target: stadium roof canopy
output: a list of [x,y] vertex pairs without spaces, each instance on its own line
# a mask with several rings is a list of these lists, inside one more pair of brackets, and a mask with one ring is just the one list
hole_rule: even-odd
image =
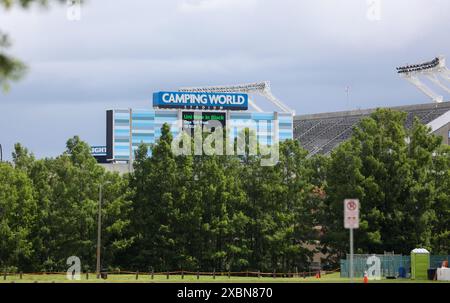
[[[358,123],[361,119],[369,115],[377,109],[367,109],[363,110],[359,110],[336,112],[294,116],[294,139],[299,140],[300,144],[310,152],[310,155],[319,154],[328,154],[341,143],[351,137],[354,125]],[[429,125],[434,132],[450,122],[450,102],[443,102],[441,103],[431,103],[405,106],[395,107],[391,107],[391,109],[408,113],[405,125],[409,129],[412,125],[414,116],[418,117],[422,123]]]

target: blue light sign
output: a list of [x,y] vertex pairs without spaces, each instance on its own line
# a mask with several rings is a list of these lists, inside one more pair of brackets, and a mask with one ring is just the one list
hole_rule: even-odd
[[248,94],[226,93],[180,92],[157,92],[153,94],[153,107],[158,108],[170,108],[193,109],[197,109],[201,110],[205,109],[222,110],[248,110]]

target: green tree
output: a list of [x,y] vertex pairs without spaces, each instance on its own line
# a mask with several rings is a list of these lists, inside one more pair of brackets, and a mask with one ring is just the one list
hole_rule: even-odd
[[[442,138],[431,134],[431,129],[427,126],[420,123],[419,119],[415,118],[413,125],[408,134],[408,160],[411,179],[409,181],[409,189],[407,198],[403,201],[401,211],[404,215],[401,230],[397,231],[408,236],[403,238],[405,248],[409,248],[418,246],[427,248],[432,250],[432,240],[433,226],[436,222],[436,200],[438,192],[436,190],[437,186],[435,175],[446,171],[440,170],[444,167],[433,167],[435,157],[442,144]],[[435,168],[438,168],[438,173]]]
[[175,197],[176,182],[177,178],[176,173],[176,162],[171,151],[172,136],[168,125],[164,124],[159,142],[151,150],[152,156],[148,157],[148,147],[141,144],[136,153],[136,158],[134,164],[134,171],[130,177],[130,184],[132,188],[133,212],[132,216],[133,218],[132,233],[136,236],[136,241],[130,253],[135,256],[130,265],[137,268],[141,266],[152,266],[159,269],[166,269],[172,266],[176,246],[170,221],[172,214]]
[[[436,217],[436,181],[438,176],[445,175],[446,170],[443,158],[437,153],[441,147],[441,140],[432,134],[429,128],[421,124],[417,118],[409,131],[404,127],[407,114],[391,110],[379,109],[368,118],[363,119],[355,129],[352,137],[349,141],[342,144],[333,152],[327,169],[326,186],[327,199],[323,210],[324,234],[322,241],[331,257],[336,263],[348,250],[347,232],[343,227],[342,208],[344,198],[359,198],[361,202],[361,219],[360,228],[355,233],[355,245],[360,253],[391,251],[407,254],[417,246],[432,248],[433,228]],[[446,194],[439,195],[445,200]],[[440,231],[445,234],[445,227]]]
[[32,244],[29,237],[30,231],[36,220],[37,209],[36,204],[33,198],[33,190],[32,185],[25,172],[15,169],[11,164],[0,162],[0,267],[3,269],[15,269],[19,268],[30,269],[30,260],[34,252]]
[[6,91],[9,89],[9,81],[16,81],[20,79],[26,72],[26,68],[25,64],[20,61],[16,58],[9,55],[6,51],[11,45],[9,37],[4,33],[0,30],[0,85],[3,90]]
[[450,147],[446,145],[442,145],[437,150],[433,158],[433,164],[431,172],[431,178],[433,178],[435,183],[435,202],[433,206],[434,213],[433,224],[431,228],[431,245],[433,254],[447,255],[450,250],[450,169]]
[[132,238],[127,238],[125,232],[130,220],[129,215],[131,203],[127,198],[127,179],[123,178],[116,173],[107,173],[90,154],[90,147],[76,136],[67,141],[67,151],[62,155],[54,159],[47,159],[35,160],[33,156],[28,153],[27,149],[17,143],[13,157],[14,163],[17,171],[26,172],[32,183],[32,194],[37,205],[37,214],[35,222],[30,228],[29,239],[33,244],[34,252],[32,256],[31,266],[35,270],[62,270],[66,268],[66,259],[73,255],[80,257],[84,267],[94,268],[95,264],[99,186],[103,183],[103,205],[102,209],[103,223],[102,235],[103,261],[105,265],[113,266],[117,264],[115,258],[123,250],[131,244]]

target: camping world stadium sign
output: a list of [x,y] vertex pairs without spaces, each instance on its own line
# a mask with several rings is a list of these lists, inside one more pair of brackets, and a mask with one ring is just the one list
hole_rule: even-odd
[[248,94],[226,93],[207,93],[199,92],[201,93],[187,92],[157,92],[153,94],[153,107],[158,108],[170,108],[193,109],[207,109],[238,110],[248,110]]

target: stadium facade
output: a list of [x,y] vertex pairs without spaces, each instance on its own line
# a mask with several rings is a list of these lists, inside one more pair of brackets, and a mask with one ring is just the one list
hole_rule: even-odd
[[237,137],[239,131],[247,126],[255,132],[257,139],[260,144],[271,145],[277,136],[280,141],[293,138],[293,118],[292,114],[275,112],[254,112],[238,111],[234,112],[229,110],[224,111],[197,109],[193,110],[189,109],[164,110],[146,109],[116,109],[107,111],[107,159],[112,162],[127,161],[133,159],[134,153],[140,144],[144,143],[149,145],[156,143],[161,135],[161,128],[166,122],[171,128],[171,132],[175,138],[180,132],[180,125],[186,125],[193,113],[198,113],[202,115],[202,120],[206,120],[204,116],[211,117],[220,121],[225,120],[224,126],[228,126],[231,130],[230,135],[231,140]]
[[[259,143],[270,145],[274,142],[289,139],[298,140],[303,147],[309,151],[309,155],[321,154],[328,155],[332,150],[351,137],[354,126],[362,119],[373,113],[376,109],[362,109],[347,111],[300,115],[295,116],[294,112],[272,95],[268,81],[230,86],[222,86],[187,88],[182,88],[175,92],[154,92],[152,107],[141,109],[112,109],[106,111],[106,146],[92,146],[92,154],[110,170],[122,172],[130,171],[134,153],[140,144],[155,144],[161,135],[161,128],[165,123],[169,124],[174,137],[187,128],[195,124],[193,120],[200,120],[203,125],[208,120],[215,120],[229,130],[230,139],[234,139],[243,128],[249,128],[255,132]],[[405,127],[410,128],[415,117],[430,127],[433,133],[442,137],[444,144],[450,144],[450,102],[441,102],[391,107],[387,107],[407,114]],[[252,96],[259,95],[264,97],[281,110],[279,111],[263,111]]]
[[[324,113],[305,115],[299,115],[294,117],[294,138],[299,141],[304,148],[308,150],[310,155],[319,154],[327,155],[340,144],[350,138],[352,134],[353,128],[359,121],[373,113],[376,109],[359,110]],[[450,102],[443,102],[441,103],[430,103],[404,106],[394,107],[390,107],[391,109],[404,112],[408,115],[404,126],[409,129],[412,125],[415,117],[419,118],[422,123],[428,125],[431,129],[433,133],[442,137],[445,144],[450,144]]]
[[[196,88],[185,88],[175,92],[154,92],[153,97],[153,107],[138,109],[111,109],[106,111],[106,146],[92,146],[92,153],[99,163],[103,164],[110,170],[122,172],[131,171],[135,152],[141,144],[151,145],[157,142],[161,135],[161,129],[164,124],[168,124],[174,137],[185,131],[192,134],[195,125],[207,126],[211,121],[219,123],[226,130],[230,140],[234,140],[240,132],[247,128],[254,132],[259,144],[270,146],[277,142],[293,138],[293,122],[294,112],[271,94],[268,81],[230,86],[223,86]],[[281,111],[262,111],[253,97],[248,94],[258,94],[263,96],[278,107]],[[250,106],[254,110],[249,110]]]

